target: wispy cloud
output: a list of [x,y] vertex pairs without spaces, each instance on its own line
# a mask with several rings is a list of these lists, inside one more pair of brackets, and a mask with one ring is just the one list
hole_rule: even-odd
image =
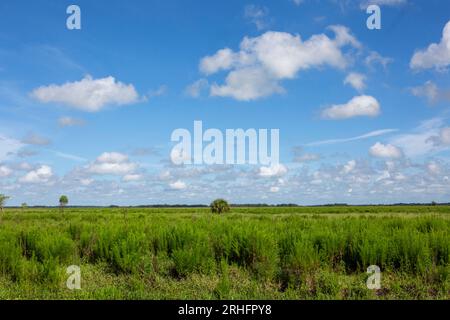
[[426,98],[427,102],[431,104],[435,104],[439,102],[445,101],[450,101],[450,90],[441,88],[436,85],[433,81],[428,81],[423,85],[410,88],[410,92],[417,97],[422,97]]
[[389,6],[399,6],[403,5],[407,3],[407,0],[362,0],[360,6],[360,8],[364,10],[370,5]]
[[17,140],[4,136],[3,137],[0,133],[0,160],[4,160],[4,159],[12,154],[14,154],[23,147],[23,143]]
[[186,87],[185,92],[188,96],[195,98],[196,98],[200,97],[203,91],[209,87],[209,85],[208,80],[207,80],[203,78],[198,80]]
[[61,127],[66,127],[79,126],[83,126],[85,123],[85,121],[81,119],[78,119],[70,117],[62,117],[58,119],[58,125]]
[[88,161],[87,159],[74,155],[61,152],[53,150],[47,149],[48,152],[52,153],[57,156],[63,158],[79,162],[84,162]]
[[265,6],[251,5],[247,5],[245,8],[245,15],[246,19],[247,19],[256,26],[257,30],[262,30],[268,27],[269,24],[268,19],[269,10]]
[[417,128],[408,133],[393,136],[389,142],[401,148],[404,152],[406,156],[413,158],[423,156],[430,156],[445,150],[448,150],[450,146],[450,142],[448,138],[448,127],[445,127],[445,118],[437,117],[422,122]]
[[168,90],[168,86],[166,85],[162,85],[155,89],[149,90],[146,96],[148,98],[158,97],[167,94]]
[[347,138],[333,139],[317,141],[306,144],[305,146],[315,146],[333,144],[343,143],[360,140],[366,139],[379,136],[384,135],[398,131],[398,129],[384,129],[380,130],[372,131],[371,132],[358,136]]
[[28,145],[34,145],[43,146],[51,144],[51,141],[47,138],[34,133],[29,133],[28,135],[23,138],[21,142]]

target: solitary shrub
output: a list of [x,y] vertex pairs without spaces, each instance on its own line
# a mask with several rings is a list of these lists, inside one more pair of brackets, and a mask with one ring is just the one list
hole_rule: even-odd
[[223,199],[217,199],[213,201],[210,206],[211,208],[212,213],[222,214],[230,211],[230,207],[227,201]]
[[4,212],[3,211],[3,210],[6,200],[10,199],[9,198],[8,196],[1,194],[0,195],[0,213]]
[[61,210],[64,210],[64,208],[68,203],[69,201],[67,196],[63,195],[62,195],[59,200]]

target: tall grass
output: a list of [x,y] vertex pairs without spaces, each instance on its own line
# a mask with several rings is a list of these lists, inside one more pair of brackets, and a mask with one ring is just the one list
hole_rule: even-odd
[[[67,209],[64,215],[52,210],[11,211],[6,213],[0,228],[0,275],[11,282],[50,286],[62,286],[66,267],[73,264],[102,266],[102,272],[115,277],[138,277],[139,281],[157,281],[162,278],[172,281],[184,281],[196,275],[217,279],[212,292],[213,297],[226,298],[230,293],[230,270],[239,270],[251,281],[270,284],[277,292],[288,295],[291,291],[307,289],[312,298],[335,297],[342,294],[338,276],[357,277],[364,275],[368,265],[377,265],[388,275],[423,279],[445,294],[450,280],[450,222],[447,207],[405,207],[401,210],[396,207],[379,207],[337,208],[333,207],[328,210],[321,208],[310,208],[309,213],[303,208],[268,208],[234,209],[233,215],[213,216],[203,209],[129,209],[126,215],[119,209]],[[96,292],[103,292],[101,283]],[[351,289],[344,294],[351,296]]]

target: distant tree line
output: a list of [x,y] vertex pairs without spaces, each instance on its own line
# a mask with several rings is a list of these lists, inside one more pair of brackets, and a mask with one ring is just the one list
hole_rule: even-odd
[[[235,208],[244,207],[248,208],[269,207],[341,207],[345,206],[352,207],[359,207],[370,206],[374,207],[379,206],[391,207],[398,206],[425,206],[429,205],[434,206],[449,206],[450,203],[438,203],[434,201],[430,203],[405,203],[383,204],[359,204],[335,203],[316,205],[301,205],[293,203],[268,204],[266,203],[249,203],[229,204],[225,199],[215,199],[210,205],[200,204],[157,204],[147,205],[125,206],[114,205],[104,206],[86,205],[88,206],[68,206],[69,200],[67,196],[63,195],[59,198],[59,206],[47,206],[43,205],[29,206],[25,202],[20,206],[10,206],[10,208],[23,208],[21,209],[32,208],[38,209],[41,208],[58,208],[62,211],[66,208],[206,208],[210,207],[216,213],[220,213],[229,211],[229,208]],[[3,212],[6,202],[10,197],[0,193],[0,213]],[[225,207],[228,209],[219,209]]]

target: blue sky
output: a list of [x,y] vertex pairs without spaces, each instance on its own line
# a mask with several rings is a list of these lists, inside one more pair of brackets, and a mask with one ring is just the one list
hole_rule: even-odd
[[[450,200],[449,176],[450,121],[448,115],[450,100],[450,3],[446,1],[381,0],[177,1],[40,1],[5,0],[0,3],[0,192],[11,196],[10,204],[55,204],[61,193],[68,194],[71,204],[126,205],[165,203],[208,203],[216,197],[224,197],[235,203],[276,203],[293,202],[301,204],[426,202]],[[174,166],[170,161],[172,131],[178,128],[192,129],[195,120],[202,120],[204,128],[233,129],[280,129],[280,165],[271,167],[228,165],[196,165]],[[369,30],[365,24],[369,15],[364,10],[370,2],[381,7],[382,30]],[[68,30],[66,9],[71,3],[81,7],[81,30]]]

